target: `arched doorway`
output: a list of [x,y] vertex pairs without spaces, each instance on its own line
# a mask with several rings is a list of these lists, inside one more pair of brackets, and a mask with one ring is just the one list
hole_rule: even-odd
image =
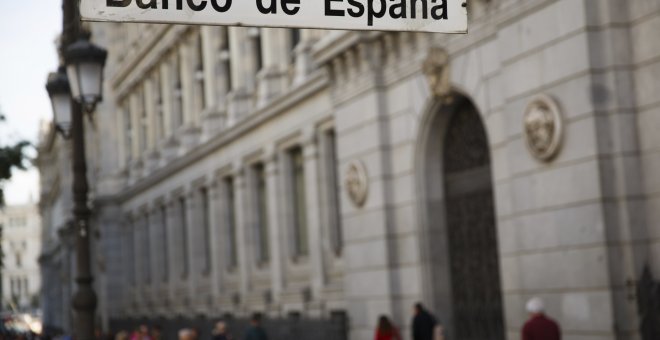
[[458,94],[452,104],[443,106],[436,104],[430,108],[426,131],[422,135],[422,149],[418,164],[421,168],[421,189],[424,200],[424,210],[423,223],[425,258],[428,264],[426,287],[432,306],[447,329],[450,338],[460,340],[499,340],[505,338],[499,267],[496,224],[489,146],[486,133],[477,110],[470,100]]

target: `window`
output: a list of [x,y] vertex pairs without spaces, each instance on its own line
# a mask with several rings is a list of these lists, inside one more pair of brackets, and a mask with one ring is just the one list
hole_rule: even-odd
[[337,167],[336,136],[334,130],[329,130],[324,133],[324,154],[325,162],[324,166],[327,172],[326,186],[327,190],[327,202],[326,206],[328,210],[328,223],[331,240],[332,249],[336,256],[341,256],[343,247],[343,235],[340,212],[339,193],[340,192]]
[[15,254],[16,266],[17,268],[21,268],[22,266],[22,254],[18,252],[16,253]]
[[235,200],[234,181],[232,177],[227,177],[224,182],[225,188],[226,216],[227,234],[226,244],[228,252],[228,265],[229,269],[237,268],[238,262],[237,241],[236,218],[236,209]]
[[265,264],[269,262],[268,223],[266,178],[264,165],[260,163],[253,167],[255,200],[256,214],[255,243],[257,246],[257,259],[260,264]]
[[293,236],[295,256],[304,256],[308,255],[308,245],[307,234],[308,232],[305,187],[304,160],[302,150],[299,146],[289,151],[291,177],[293,212]]
[[167,209],[166,205],[162,205],[160,209],[161,221],[162,231],[161,250],[162,272],[162,278],[164,282],[167,282],[169,278],[168,247],[169,238],[168,235],[168,228]]
[[186,200],[183,196],[179,200],[180,232],[181,252],[180,257],[182,262],[181,265],[181,276],[185,278],[187,276],[188,272],[189,257],[188,250],[188,233]]
[[204,254],[204,262],[202,268],[204,274],[209,274],[211,269],[211,242],[210,227],[211,229],[210,220],[210,213],[211,213],[209,196],[208,189],[204,188],[200,188],[200,197],[202,212],[202,226]]
[[290,48],[291,54],[290,52],[292,62],[295,61],[295,50],[301,39],[301,30],[299,29],[291,29],[289,30],[290,36]]

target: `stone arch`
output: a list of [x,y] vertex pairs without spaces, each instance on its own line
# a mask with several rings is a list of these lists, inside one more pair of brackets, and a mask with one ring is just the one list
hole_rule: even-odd
[[[420,132],[415,157],[418,197],[420,247],[420,257],[422,261],[422,285],[424,301],[445,325],[450,338],[471,339],[504,339],[504,321],[501,295],[495,207],[491,170],[490,150],[486,129],[476,105],[465,95],[455,90],[451,104],[444,104],[436,99],[429,100],[420,123]],[[475,325],[487,325],[489,335],[474,333],[471,323]],[[491,288],[480,289],[478,285],[486,285]]]

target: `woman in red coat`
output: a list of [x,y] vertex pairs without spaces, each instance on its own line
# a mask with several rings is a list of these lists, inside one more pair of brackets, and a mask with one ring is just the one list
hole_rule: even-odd
[[384,316],[380,316],[377,329],[376,330],[374,340],[402,340],[399,332],[389,319],[389,318],[383,315]]

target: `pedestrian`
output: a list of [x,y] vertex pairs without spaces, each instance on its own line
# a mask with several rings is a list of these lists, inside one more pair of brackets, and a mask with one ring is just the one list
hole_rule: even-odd
[[553,320],[549,318],[545,315],[545,309],[543,300],[537,297],[533,297],[527,302],[526,307],[530,317],[524,325],[522,331],[522,340],[561,340],[561,333],[559,325]]
[[250,326],[247,330],[242,340],[268,340],[267,334],[264,330],[261,325],[261,313],[256,313],[252,315],[250,322]]
[[149,327],[143,324],[139,326],[139,327],[133,334],[131,337],[131,340],[152,340],[149,333]]
[[162,330],[160,326],[156,325],[153,325],[151,331],[151,336],[152,340],[162,340]]
[[220,321],[215,324],[214,330],[213,328],[212,333],[212,340],[231,340],[232,338],[228,331],[227,330],[227,326],[225,322],[224,321]]
[[125,331],[119,331],[115,336],[115,340],[129,340],[129,334]]
[[435,329],[438,324],[436,318],[432,314],[427,311],[421,303],[416,303],[413,308],[412,335],[412,340],[434,340]]
[[402,340],[398,329],[396,328],[388,317],[384,315],[380,315],[378,325],[376,330],[374,340]]
[[192,329],[186,328],[185,329],[181,329],[178,333],[178,339],[181,340],[193,340],[195,339],[195,335]]

